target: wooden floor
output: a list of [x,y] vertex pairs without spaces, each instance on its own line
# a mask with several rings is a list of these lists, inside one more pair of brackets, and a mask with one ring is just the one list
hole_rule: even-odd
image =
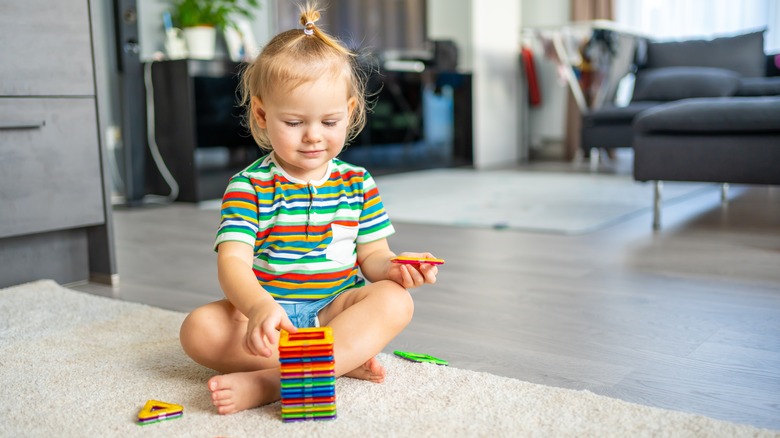
[[[649,213],[592,234],[566,236],[486,229],[451,228],[395,223],[398,233],[389,241],[396,251],[430,251],[446,260],[436,285],[413,291],[416,307],[413,323],[387,347],[386,352],[398,349],[421,352],[448,359],[453,367],[476,370],[552,386],[581,389],[637,403],[693,413],[780,430],[780,188],[736,186],[732,187],[730,203],[723,207],[715,192],[664,208],[663,230],[652,232]],[[221,297],[216,278],[215,256],[211,248],[219,214],[182,203],[171,206],[114,211],[121,286],[113,294],[122,299],[184,311]],[[113,292],[93,284],[76,288],[106,295]],[[546,171],[543,165],[523,170]]]

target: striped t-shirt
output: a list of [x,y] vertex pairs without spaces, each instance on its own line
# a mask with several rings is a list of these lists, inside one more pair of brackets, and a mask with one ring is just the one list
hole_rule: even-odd
[[254,274],[263,288],[279,301],[292,302],[314,301],[331,296],[348,288],[360,286],[365,282],[358,275],[356,244],[385,238],[395,232],[385,211],[373,178],[365,169],[334,159],[329,163],[329,169],[321,180],[306,182],[289,176],[275,161],[274,154],[270,152],[231,178],[222,201],[221,220],[215,243],[215,249],[221,242],[238,241],[252,245],[254,249]]

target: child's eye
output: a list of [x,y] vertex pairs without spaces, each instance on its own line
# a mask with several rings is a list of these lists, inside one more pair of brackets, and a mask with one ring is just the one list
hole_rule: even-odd
[[336,121],[325,121],[321,122],[327,127],[334,127],[336,126],[338,122]]
[[284,122],[287,126],[291,127],[295,127],[300,126],[302,122],[298,121],[286,121]]

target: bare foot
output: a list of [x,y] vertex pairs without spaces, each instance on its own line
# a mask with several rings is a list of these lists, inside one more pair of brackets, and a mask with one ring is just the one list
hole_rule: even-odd
[[363,380],[367,380],[376,383],[382,383],[385,379],[386,371],[379,361],[374,357],[365,362],[363,365],[349,372],[344,376]]
[[271,369],[251,372],[239,372],[211,377],[208,382],[208,388],[211,392],[212,404],[216,407],[219,414],[226,415],[261,406],[274,402],[280,398],[280,381],[278,370]]

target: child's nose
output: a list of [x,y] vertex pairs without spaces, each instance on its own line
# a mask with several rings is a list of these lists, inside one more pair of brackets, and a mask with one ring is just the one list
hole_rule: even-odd
[[321,141],[322,137],[318,127],[314,126],[309,126],[305,133],[304,137],[304,141],[310,143],[316,143]]

